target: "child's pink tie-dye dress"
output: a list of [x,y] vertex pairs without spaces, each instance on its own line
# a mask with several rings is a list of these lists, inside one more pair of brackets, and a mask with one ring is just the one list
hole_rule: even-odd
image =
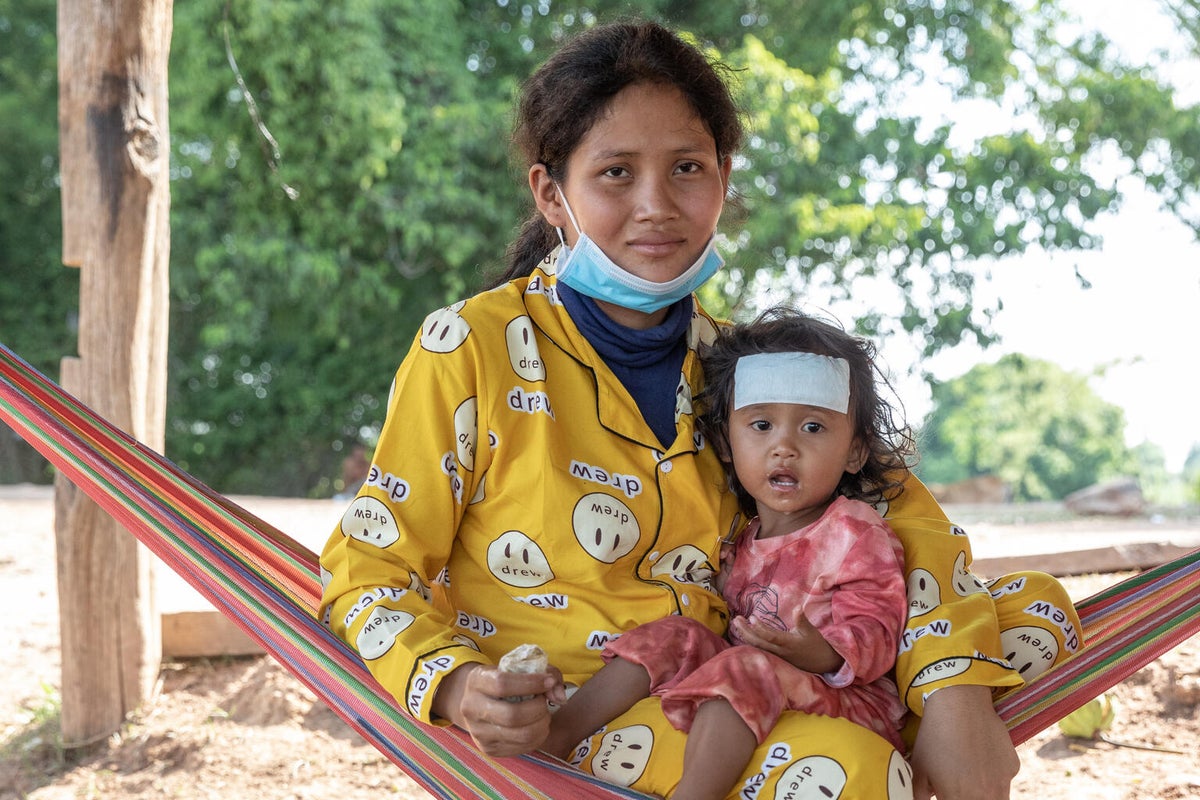
[[784,708],[849,719],[878,733],[902,750],[899,730],[906,710],[890,677],[907,614],[902,548],[884,521],[868,504],[839,497],[816,523],[783,536],[757,540],[758,522],[753,520],[738,540],[723,591],[732,617],[741,616],[784,630],[793,628],[803,615],[845,660],[838,673],[821,675],[806,672],[770,653],[717,636],[694,619],[672,616],[638,627],[608,644],[604,658],[615,656],[643,665],[650,673],[652,693],[662,696],[662,709],[675,727],[689,731],[697,705],[717,696],[730,702],[762,744]]

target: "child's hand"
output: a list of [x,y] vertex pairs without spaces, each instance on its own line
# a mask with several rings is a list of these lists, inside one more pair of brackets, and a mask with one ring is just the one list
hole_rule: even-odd
[[821,674],[838,672],[844,660],[826,641],[815,627],[804,617],[793,630],[784,631],[746,617],[739,617],[732,619],[730,625],[733,632],[742,642],[778,656],[804,671]]

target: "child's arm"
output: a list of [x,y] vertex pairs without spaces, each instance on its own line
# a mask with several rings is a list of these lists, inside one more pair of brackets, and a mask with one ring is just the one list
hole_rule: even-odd
[[[811,570],[793,575],[777,574],[782,623],[791,627],[788,631],[771,630],[766,620],[751,626],[754,616],[731,622],[731,636],[777,655],[801,669],[823,676],[832,687],[872,682],[892,669],[907,610],[904,579],[899,561],[899,543],[872,507],[855,500],[836,503],[810,532],[822,552]],[[741,633],[749,627],[755,638]]]

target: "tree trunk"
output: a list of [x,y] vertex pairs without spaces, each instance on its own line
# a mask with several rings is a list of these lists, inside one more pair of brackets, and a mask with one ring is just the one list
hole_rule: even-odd
[[[78,359],[63,359],[62,384],[116,425],[158,451],[164,448],[169,238],[167,71],[172,17],[172,0],[60,0],[58,7],[59,109],[62,186],[64,264],[81,267]],[[71,485],[59,479],[56,498],[58,578],[62,646],[62,734],[65,745],[79,745],[107,736],[153,691],[161,660],[160,631],[153,589],[151,556],[136,540]]]

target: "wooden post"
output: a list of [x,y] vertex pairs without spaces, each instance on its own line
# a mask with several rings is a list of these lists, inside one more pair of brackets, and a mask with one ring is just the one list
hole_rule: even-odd
[[[63,359],[62,384],[108,419],[154,449],[164,448],[169,236],[167,70],[172,21],[172,0],[60,0],[58,7],[59,113],[62,184],[64,264],[81,267],[78,359]],[[67,746],[86,744],[116,731],[127,713],[153,694],[161,659],[160,633],[153,588],[151,556],[137,541],[72,486],[60,479],[56,491],[56,527],[62,650],[62,737]]]

